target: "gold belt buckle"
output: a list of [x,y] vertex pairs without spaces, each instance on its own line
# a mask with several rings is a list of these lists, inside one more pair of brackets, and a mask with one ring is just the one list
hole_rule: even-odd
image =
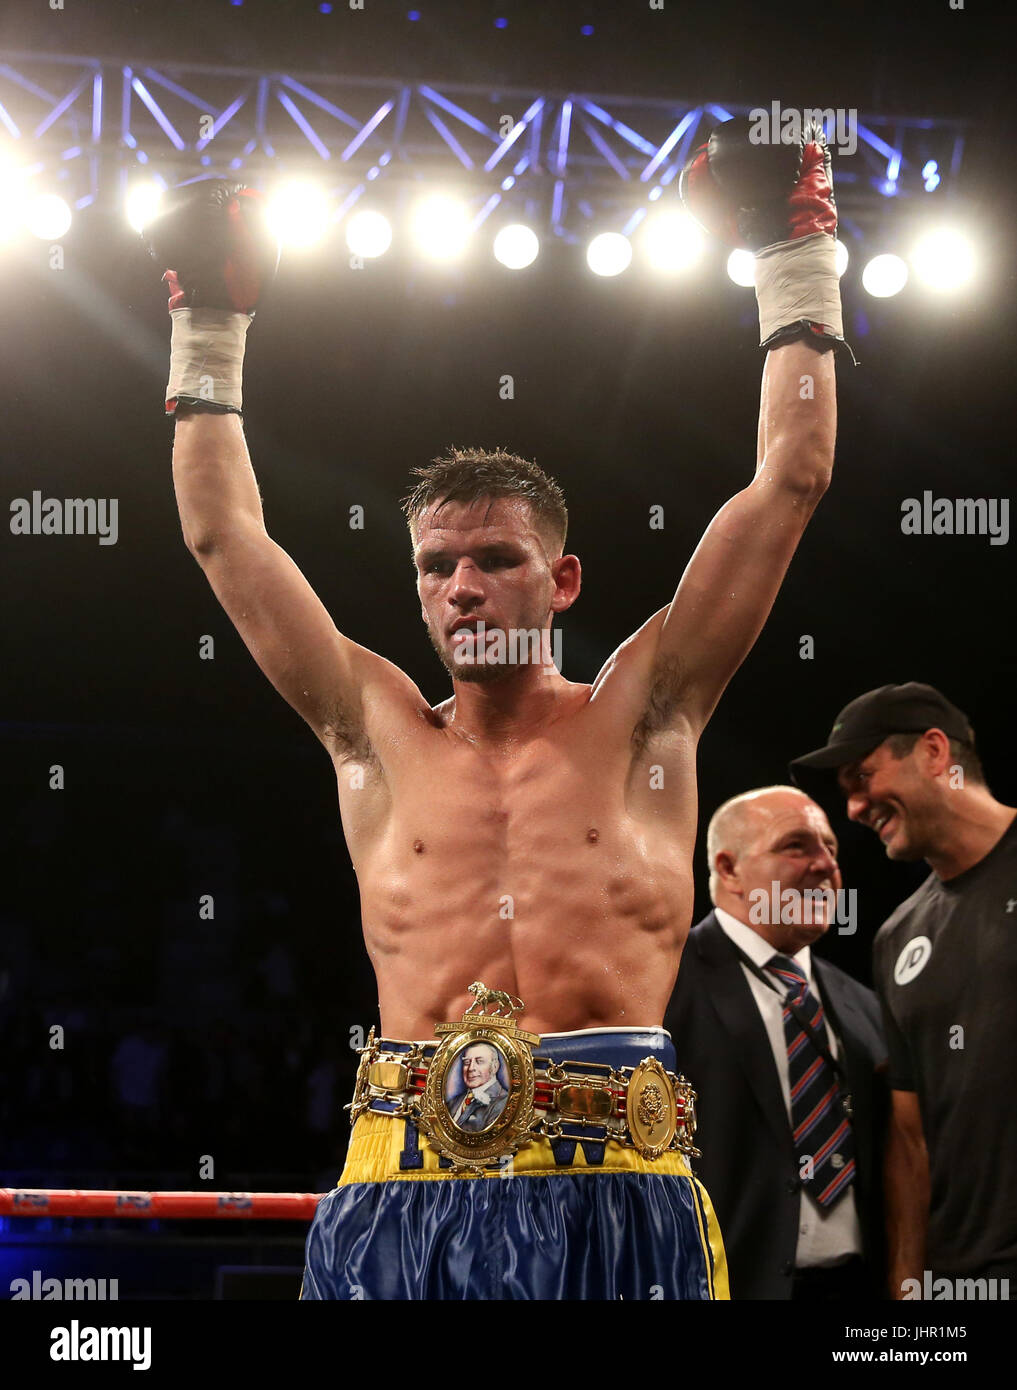
[[525,1006],[502,991],[489,989],[479,980],[467,988],[475,999],[458,1022],[435,1023],[435,1036],[443,1039],[429,1064],[417,1124],[435,1150],[451,1162],[453,1170],[483,1173],[483,1165],[515,1153],[531,1137],[535,1124],[533,1047],[540,1043],[539,1036],[520,1029],[513,1015]]
[[409,1084],[409,1069],[402,1063],[390,1061],[377,1061],[370,1064],[368,1071],[368,1084],[373,1087],[377,1087],[385,1091],[395,1091],[400,1092],[406,1090]]
[[626,1093],[626,1115],[628,1127],[634,1146],[645,1159],[653,1160],[659,1157],[672,1145],[678,1126],[678,1108],[675,1090],[670,1078],[658,1059],[646,1057],[633,1070]]
[[358,1050],[359,1060],[352,1101],[343,1108],[350,1110],[351,1123],[370,1108],[372,1100],[379,1098],[396,1101],[397,1109],[386,1113],[401,1118],[414,1116],[412,1096],[406,1095],[410,1090],[414,1070],[422,1061],[422,1044],[414,1042],[407,1051],[395,1054],[381,1045],[386,1041],[377,1039],[372,1025],[364,1046]]
[[561,1084],[557,1093],[556,1102],[559,1115],[564,1118],[584,1121],[590,1123],[607,1122],[613,1114],[616,1095],[609,1087],[588,1082],[574,1082]]

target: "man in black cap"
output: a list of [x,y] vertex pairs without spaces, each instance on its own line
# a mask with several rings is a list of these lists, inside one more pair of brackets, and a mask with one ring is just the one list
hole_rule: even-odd
[[1017,1297],[1017,1107],[1013,1102],[1017,1074],[1017,809],[999,803],[986,785],[970,722],[934,687],[913,682],[868,691],[839,712],[826,747],[791,762],[791,776],[814,797],[832,791],[834,775],[847,800],[847,817],[875,830],[892,860],[926,860],[933,872],[881,927],[874,944],[874,982],[883,1005],[894,1107],[886,1169],[892,1294],[896,1297]]

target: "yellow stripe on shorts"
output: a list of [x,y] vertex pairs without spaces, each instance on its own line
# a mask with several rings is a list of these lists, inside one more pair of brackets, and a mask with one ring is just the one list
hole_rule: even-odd
[[[406,1144],[406,1121],[367,1111],[357,1118],[351,1136],[346,1163],[337,1186],[360,1182],[409,1181],[480,1177],[472,1173],[455,1173],[439,1166],[439,1157],[422,1135],[419,1140],[419,1151],[423,1161],[422,1166],[408,1170],[400,1169],[400,1157]],[[557,1175],[578,1173],[628,1172],[693,1177],[688,1161],[682,1153],[673,1149],[652,1162],[645,1159],[635,1150],[610,1141],[603,1145],[604,1158],[601,1164],[588,1164],[580,1141],[576,1140],[572,1160],[568,1164],[556,1162],[550,1140],[542,1137],[530,1142],[483,1175],[497,1179],[506,1175]]]

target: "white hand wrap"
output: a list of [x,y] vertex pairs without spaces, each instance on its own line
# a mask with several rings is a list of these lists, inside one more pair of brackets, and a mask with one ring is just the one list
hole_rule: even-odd
[[839,282],[836,270],[835,239],[820,231],[808,236],[767,246],[758,252],[755,259],[755,285],[760,318],[760,347],[781,328],[806,320],[823,326],[830,335],[843,339],[843,326]]
[[185,308],[171,311],[172,326],[170,371],[166,392],[166,414],[174,413],[177,398],[187,396],[240,410],[242,403],[242,374],[246,334],[252,320],[251,315],[214,308]]

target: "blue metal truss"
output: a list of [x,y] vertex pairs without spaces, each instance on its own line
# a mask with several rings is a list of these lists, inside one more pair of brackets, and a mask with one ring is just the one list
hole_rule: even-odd
[[[694,144],[719,120],[751,111],[748,106],[694,105],[682,101],[307,74],[168,62],[155,64],[22,51],[0,55],[0,150],[6,144],[40,189],[59,192],[77,209],[124,199],[128,185],[143,173],[167,185],[210,172],[262,186],[281,175],[314,175],[335,195],[338,220],[369,195],[372,204],[393,205],[421,186],[452,187],[469,198],[477,227],[497,210],[572,242],[598,230],[631,231],[659,198],[668,193]],[[836,155],[835,178],[843,224],[859,238],[880,227],[900,204],[955,193],[964,149],[964,122],[865,114],[858,117],[856,153]]]

